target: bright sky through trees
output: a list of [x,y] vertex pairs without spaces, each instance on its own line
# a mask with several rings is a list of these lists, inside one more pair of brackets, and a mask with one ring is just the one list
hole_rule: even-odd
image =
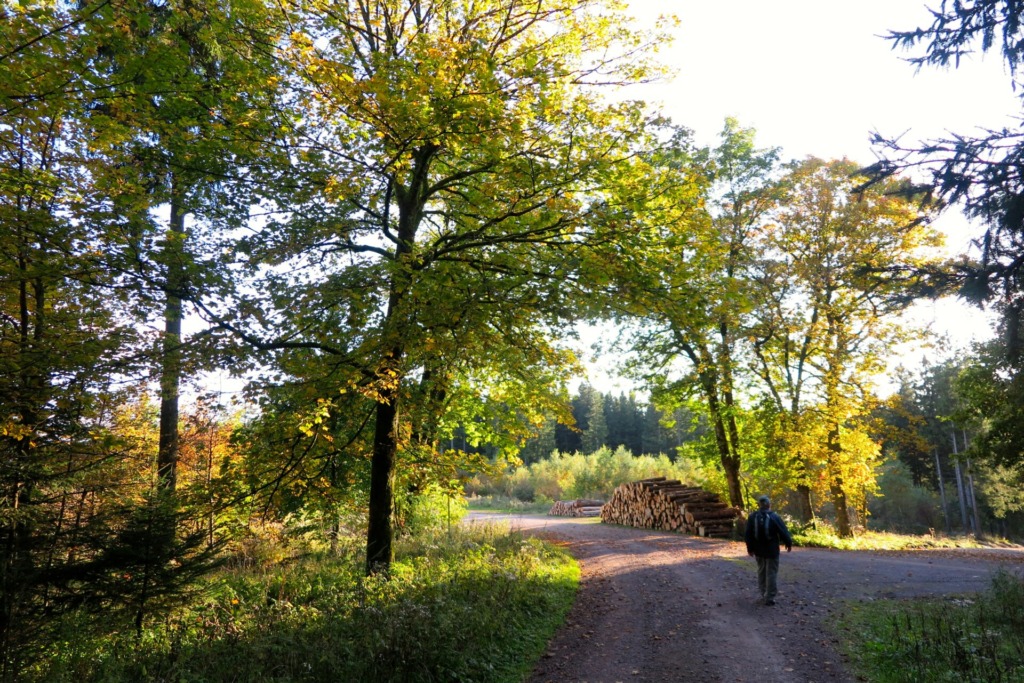
[[[866,165],[875,161],[869,139],[873,130],[887,136],[904,135],[907,143],[952,132],[973,133],[980,127],[997,128],[1014,124],[1021,109],[1004,66],[995,54],[965,62],[956,70],[927,69],[917,72],[882,36],[892,30],[906,30],[929,23],[928,5],[920,0],[863,0],[854,4],[814,0],[734,0],[728,2],[632,0],[630,9],[644,25],[654,21],[661,13],[672,12],[679,20],[673,44],[664,46],[660,57],[676,71],[670,81],[637,88],[634,96],[661,103],[664,111],[677,123],[695,130],[697,142],[713,145],[727,115],[757,130],[759,145],[783,147],[783,158],[802,158],[811,154],[825,159],[846,157]],[[988,323],[980,312],[956,301],[918,304],[916,318],[948,336],[958,345],[989,336]],[[948,234],[948,249],[955,254],[966,249],[972,232],[965,219],[954,211],[941,218],[938,226]],[[622,385],[596,371],[592,383],[616,391]],[[915,353],[909,353],[905,361],[912,366]]]
[[695,129],[701,141],[712,143],[726,116],[735,116],[743,124],[757,128],[761,144],[782,146],[787,156],[849,157],[860,162],[873,160],[868,135],[873,129],[891,136],[908,130],[908,140],[940,134],[947,130],[968,131],[980,125],[1003,126],[1020,109],[1002,65],[995,55],[963,65],[956,71],[927,70],[917,73],[881,36],[891,30],[912,28],[927,23],[929,15],[923,0],[865,0],[854,4],[801,0],[715,2],[632,0],[631,9],[645,23],[668,9],[679,18],[675,43],[664,48],[661,56],[677,71],[672,81],[646,90],[643,96],[664,101],[665,110],[679,123]]
[[[907,143],[952,132],[973,133],[980,127],[1012,126],[1020,108],[1003,65],[995,54],[964,63],[956,70],[927,69],[917,73],[882,36],[889,31],[912,28],[929,22],[927,3],[922,0],[863,0],[857,4],[802,0],[708,2],[701,0],[632,0],[629,7],[643,26],[654,22],[661,13],[671,12],[679,19],[674,42],[663,47],[660,58],[675,71],[668,81],[630,88],[626,95],[660,103],[663,112],[679,124],[693,129],[699,143],[713,145],[727,115],[758,131],[758,145],[782,147],[784,158],[802,158],[811,154],[825,159],[846,157],[866,165],[874,160],[869,137],[873,130],[888,136],[904,133]],[[950,335],[956,345],[988,335],[987,322],[977,310],[955,302],[919,303],[919,319]],[[949,234],[949,250],[955,253],[965,250],[972,231],[957,213],[949,212],[938,225]],[[608,358],[594,362],[590,381],[604,392],[628,389],[630,383],[617,380]],[[587,334],[584,344],[611,332],[605,329],[600,335]]]

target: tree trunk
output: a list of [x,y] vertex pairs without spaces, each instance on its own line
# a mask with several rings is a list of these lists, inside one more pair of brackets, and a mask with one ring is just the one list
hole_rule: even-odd
[[963,534],[966,535],[969,533],[969,526],[966,508],[965,497],[965,490],[961,472],[959,461],[954,461],[954,471],[958,493],[958,497],[961,515],[962,529]]
[[[731,348],[729,327],[726,322],[720,322],[719,327],[720,343],[718,357],[718,366],[720,370],[720,383],[725,411],[725,420],[727,429],[729,454],[722,462],[726,477],[731,505],[740,509],[744,508],[740,479],[740,468],[741,464],[739,431],[736,420],[736,409],[733,390],[733,362],[731,356]],[[732,277],[732,267],[728,275]],[[737,254],[733,253],[733,259]]]
[[963,532],[966,536],[969,532],[970,524],[968,520],[966,505],[966,495],[965,484],[961,472],[958,447],[955,432],[951,432],[952,439],[954,462],[954,469],[958,492],[958,497],[960,505]]
[[701,383],[707,402],[714,429],[716,444],[727,483],[731,505],[740,508],[744,507],[739,477],[739,457],[734,453],[735,445],[730,443],[729,434],[726,425],[726,416],[719,399],[716,378],[711,372],[701,372]]
[[827,444],[828,452],[831,453],[831,461],[827,468],[830,479],[829,487],[836,516],[837,533],[842,538],[849,538],[853,536],[847,498],[842,475],[835,472],[834,468],[838,467],[843,451],[843,446],[840,440],[840,424],[833,423],[828,431]]
[[165,328],[162,347],[160,375],[161,402],[160,407],[159,440],[157,464],[158,488],[162,491],[173,493],[176,488],[176,471],[179,447],[179,394],[182,371],[181,362],[181,333],[182,303],[180,295],[184,280],[184,213],[180,197],[177,191],[176,181],[172,179],[172,194],[170,223],[166,251],[167,280],[164,319]]
[[742,493],[740,486],[740,463],[738,458],[730,458],[722,461],[723,467],[727,482],[730,501],[730,505],[741,509],[744,507]]
[[981,538],[983,534],[980,524],[980,520],[973,479],[973,470],[971,460],[967,458],[966,463],[967,485],[972,513],[972,522],[976,538]]
[[736,422],[733,401],[733,396],[731,390],[727,390],[724,396],[727,408],[726,420],[729,438],[728,442],[730,449],[730,457],[722,461],[726,477],[731,505],[743,509],[743,499],[740,484],[740,472],[741,460],[739,450],[740,437],[738,427]]
[[412,273],[407,269],[426,202],[426,192],[430,162],[440,148],[431,142],[415,150],[412,176],[407,187],[392,180],[392,187],[398,206],[397,244],[393,258],[398,267],[391,280],[388,303],[384,324],[385,338],[393,341],[382,358],[381,369],[389,370],[395,376],[380,389],[376,410],[372,457],[367,537],[366,574],[388,572],[393,558],[393,538],[394,478],[397,459],[399,430],[398,422],[400,386],[402,379],[400,367],[406,351],[401,340],[403,324],[400,308],[402,300],[412,281]]
[[949,518],[944,482],[940,463],[938,450],[934,449],[936,465],[936,473],[940,495],[942,510],[946,531],[948,533],[952,533],[952,530]]
[[807,524],[813,522],[814,518],[813,508],[811,498],[811,490],[809,486],[805,484],[798,484],[796,488],[797,490],[797,512],[798,518],[803,524]]
[[836,513],[837,534],[842,538],[849,538],[853,536],[848,507],[847,499],[841,478],[835,481],[830,488]]
[[392,526],[394,473],[397,452],[398,392],[395,388],[382,393],[377,406],[371,468],[366,557],[366,575],[388,571],[393,560],[393,533]]

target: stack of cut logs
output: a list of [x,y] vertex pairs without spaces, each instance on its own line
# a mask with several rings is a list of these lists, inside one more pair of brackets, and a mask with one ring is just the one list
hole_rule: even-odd
[[668,480],[664,476],[622,484],[616,489],[611,500],[601,510],[602,522],[669,531],[679,531],[700,536],[729,537],[732,533],[737,521],[743,514],[740,509],[729,506],[716,495],[697,487],[684,485],[678,480]]
[[575,499],[577,500],[559,501],[555,502],[548,514],[554,516],[585,517],[595,517],[600,515],[603,504],[603,501],[590,499]]

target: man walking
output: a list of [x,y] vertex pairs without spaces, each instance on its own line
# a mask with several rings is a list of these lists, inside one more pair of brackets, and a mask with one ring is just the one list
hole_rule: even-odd
[[763,495],[758,498],[758,510],[752,513],[747,520],[745,538],[748,554],[756,557],[757,563],[758,584],[763,604],[770,606],[775,604],[780,553],[780,542],[785,545],[787,552],[791,552],[793,541],[783,520],[778,514],[771,510],[771,502],[768,496]]

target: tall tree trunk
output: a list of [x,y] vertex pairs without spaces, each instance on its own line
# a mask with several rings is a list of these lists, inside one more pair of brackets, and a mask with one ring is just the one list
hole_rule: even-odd
[[983,538],[983,533],[980,524],[979,512],[975,494],[973,475],[973,468],[970,459],[966,459],[967,486],[969,494],[970,504],[972,512],[972,522],[976,538]]
[[743,501],[739,478],[739,460],[734,455],[730,443],[723,409],[717,393],[713,378],[708,377],[702,372],[702,382],[714,430],[717,448],[719,452],[720,459],[726,478],[731,505],[743,508]]
[[405,186],[393,179],[391,185],[398,207],[398,229],[394,259],[397,269],[391,280],[388,303],[384,324],[384,337],[393,341],[383,357],[380,369],[389,371],[394,375],[380,390],[376,407],[372,457],[366,552],[366,574],[389,571],[393,558],[393,534],[394,480],[398,449],[400,384],[402,380],[400,367],[407,351],[401,341],[403,323],[401,303],[412,281],[412,272],[408,268],[426,201],[426,191],[430,164],[439,147],[429,142],[416,150],[409,185]]
[[725,470],[731,506],[743,508],[743,499],[740,484],[740,475],[741,461],[739,445],[740,441],[738,426],[736,422],[732,390],[727,390],[724,394],[724,400],[726,404],[726,423],[729,437],[728,442],[730,449],[730,457],[722,463]]
[[[733,369],[729,325],[724,321],[719,324],[720,346],[717,360],[720,371],[720,380],[728,439],[729,456],[722,463],[725,470],[731,506],[743,508],[743,498],[740,483],[740,471],[742,459],[740,453],[740,437],[736,417],[736,408],[733,387]],[[733,276],[733,271],[730,267],[729,276]],[[735,251],[731,259],[737,258]]]
[[954,459],[954,469],[958,492],[958,497],[960,505],[963,532],[966,536],[969,533],[970,525],[968,518],[966,503],[967,496],[963,479],[961,472],[958,447],[955,432],[951,432]]
[[853,536],[852,526],[849,513],[847,497],[843,486],[843,482],[841,478],[837,478],[830,487],[836,514],[837,532],[841,538],[849,538]]
[[837,533],[842,538],[851,538],[853,534],[849,511],[847,496],[845,491],[843,478],[841,474],[834,471],[835,463],[840,462],[843,448],[840,438],[840,427],[834,423],[829,430],[827,447],[833,461],[828,467],[828,472],[830,479],[829,487],[836,516]]
[[962,529],[963,534],[966,535],[969,533],[969,526],[966,508],[965,497],[965,491],[959,462],[954,460],[954,471],[958,493],[958,497],[961,515]]
[[[388,571],[393,560],[393,536],[392,517],[394,505],[394,476],[398,445],[398,405],[399,393],[397,387],[391,387],[381,393],[376,407],[375,424],[371,466],[366,556],[366,575]],[[392,357],[403,352],[400,348],[392,349]]]
[[165,327],[161,353],[159,442],[157,463],[158,489],[173,494],[176,488],[176,475],[179,447],[179,396],[182,371],[181,333],[182,303],[180,295],[184,282],[184,241],[185,237],[184,212],[176,181],[172,179],[170,224],[166,250],[166,261],[167,275],[164,320]]
[[814,518],[814,514],[811,496],[811,488],[806,484],[798,484],[796,488],[797,496],[796,505],[797,503],[797,516],[801,523],[806,524],[813,522]]
[[945,527],[947,534],[952,532],[951,524],[949,518],[944,482],[940,462],[938,450],[934,449],[936,465],[936,472]]
[[[807,483],[808,469],[808,464],[804,455],[798,455],[794,460],[798,474],[796,478],[797,483],[795,487],[795,512],[797,520],[804,525],[810,525],[815,529],[815,516],[813,504],[811,486]],[[798,418],[798,410],[799,400],[798,395],[793,399],[790,409],[782,412],[784,423],[785,432],[790,435],[796,433],[800,426]],[[786,441],[786,447],[791,450],[796,450],[792,444],[792,437],[788,437]]]
[[[980,524],[979,512],[976,500],[973,476],[973,468],[969,457],[966,461],[967,481],[973,516],[973,524],[975,531],[976,537],[981,538],[983,534]],[[966,453],[968,448],[968,442],[966,430],[962,430],[964,452]]]
[[[699,382],[707,403],[710,418],[713,426],[717,448],[727,483],[731,505],[743,508],[743,500],[739,477],[740,463],[735,442],[730,443],[730,429],[725,425],[729,416],[720,399],[720,377],[715,368],[715,360],[706,345],[694,346],[677,332],[677,342],[696,368],[705,368],[699,372]],[[738,440],[738,430],[735,435]]]

